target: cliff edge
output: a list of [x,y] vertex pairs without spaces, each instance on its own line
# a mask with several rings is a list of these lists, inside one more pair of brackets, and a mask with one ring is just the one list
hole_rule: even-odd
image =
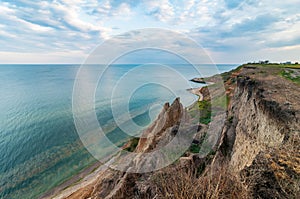
[[228,89],[232,83],[235,89],[228,92],[231,96],[230,104],[228,108],[228,121],[224,128],[224,138],[220,152],[230,160],[228,164],[232,171],[247,188],[249,198],[297,198],[300,194],[299,190],[300,170],[300,141],[299,137],[300,127],[300,104],[299,100],[300,92],[300,87],[298,83],[281,75],[283,72],[291,69],[278,65],[258,65],[252,66],[246,65],[232,75],[227,82]]
[[[300,193],[300,87],[297,78],[300,69],[268,64],[270,65],[243,65],[232,71],[222,74],[227,97],[225,117],[225,122],[219,123],[213,121],[219,116],[211,115],[211,92],[219,92],[205,87],[200,90],[204,98],[187,109],[183,108],[178,98],[170,106],[167,102],[157,118],[143,133],[143,138],[130,140],[123,148],[126,150],[142,154],[146,154],[170,142],[179,133],[190,136],[190,132],[195,132],[192,136],[191,145],[181,157],[172,164],[159,170],[146,173],[121,172],[107,168],[100,170],[94,180],[64,194],[60,194],[55,198],[191,198],[298,198]],[[203,145],[208,142],[207,133],[211,127],[215,131],[220,131],[220,136],[205,156],[201,156],[197,153]],[[128,170],[133,166],[140,168],[144,165],[160,164],[159,158],[154,161],[148,162],[140,158],[128,159]],[[195,110],[200,112],[200,118],[192,118],[193,114],[188,114]],[[201,81],[214,82],[214,77],[201,79]],[[184,122],[183,129],[178,128]]]

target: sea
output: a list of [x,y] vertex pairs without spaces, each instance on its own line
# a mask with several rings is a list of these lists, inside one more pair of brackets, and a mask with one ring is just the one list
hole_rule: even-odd
[[[59,65],[46,64],[40,65],[0,65],[0,198],[18,199],[39,198],[41,195],[59,185],[98,161],[89,152],[82,143],[76,129],[73,117],[72,106],[74,83],[78,72],[81,66],[77,64]],[[204,71],[204,74],[214,75],[236,68],[238,64],[216,64],[218,70],[212,70],[213,65],[206,64],[194,66],[182,64],[171,64],[167,67],[158,66],[154,64],[141,67],[137,64],[117,64],[108,66],[99,79],[98,85],[95,91],[95,110],[99,124],[103,127],[109,139],[119,147],[131,137],[119,127],[114,117],[112,105],[119,110],[118,114],[123,115],[122,111],[128,111],[131,118],[121,118],[124,123],[127,119],[131,119],[139,126],[141,131],[149,125],[157,115],[165,102],[172,102],[176,97],[180,97],[184,106],[188,106],[198,98],[186,90],[190,88],[199,87],[199,85],[188,80],[200,76],[199,71]],[[95,65],[91,70],[97,74],[102,66]]]

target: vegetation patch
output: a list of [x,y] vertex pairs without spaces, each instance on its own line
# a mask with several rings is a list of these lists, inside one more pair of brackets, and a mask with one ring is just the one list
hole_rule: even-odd
[[[248,193],[246,189],[236,176],[230,173],[230,170],[226,168],[215,168],[215,170],[208,170],[205,175],[198,177],[195,172],[187,171],[188,172],[179,171],[175,176],[173,172],[165,173],[161,173],[157,174],[156,179],[154,183],[157,191],[157,198],[175,199],[190,198],[212,199],[219,198],[233,198],[246,199]],[[200,167],[198,172],[203,173],[205,167]]]
[[282,70],[280,73],[281,76],[298,84],[300,84],[300,76],[293,73],[295,72],[291,70]]
[[284,68],[299,69],[300,69],[300,65],[298,64],[292,64],[290,65],[284,65]]
[[190,152],[193,153],[199,153],[200,149],[200,146],[197,144],[192,143],[192,144],[189,149]]
[[127,146],[125,147],[127,148],[124,148],[125,151],[132,152],[135,150],[139,142],[139,138],[135,137],[130,140],[129,141]]
[[224,93],[224,95],[216,97],[212,102],[214,107],[218,107],[224,110],[224,109],[226,110],[228,105],[229,99],[228,95],[225,95]]
[[200,113],[200,115],[199,122],[203,124],[209,124],[211,121],[211,115],[212,117],[211,108],[211,103],[209,101],[203,100],[204,101],[199,101],[198,104],[199,109]]

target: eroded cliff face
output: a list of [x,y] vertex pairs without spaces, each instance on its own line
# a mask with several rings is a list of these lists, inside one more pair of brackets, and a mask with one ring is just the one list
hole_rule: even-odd
[[229,168],[244,182],[248,189],[250,198],[291,198],[296,197],[299,193],[300,160],[299,139],[299,104],[300,90],[298,85],[283,78],[278,75],[278,68],[249,67],[243,67],[235,77],[236,86],[233,92],[228,114],[228,122],[224,129],[225,138],[222,144],[227,146],[227,152],[229,160]]
[[[232,103],[233,105],[232,110],[234,127],[236,136],[235,139],[231,164],[236,171],[239,171],[245,167],[250,165],[259,152],[271,147],[277,147],[283,143],[284,138],[288,136],[289,128],[286,121],[290,120],[283,115],[276,118],[275,114],[281,114],[278,105],[275,101],[268,101],[263,98],[263,91],[259,89],[259,83],[247,77],[242,77],[238,76],[238,86]],[[274,113],[270,113],[274,107],[275,108]],[[289,117],[292,115],[284,114]]]
[[[172,141],[174,141],[174,137],[179,134],[184,135],[181,137],[189,137],[193,136],[188,132],[200,132],[201,126],[192,124],[192,120],[187,113],[180,102],[178,97],[172,104],[166,103],[157,118],[142,134],[134,151],[132,151],[138,155],[129,154],[124,156],[122,152],[115,157],[117,165],[124,165],[125,171],[119,171],[108,168],[101,171],[95,181],[76,190],[71,191],[69,195],[64,194],[57,197],[58,198],[103,198],[107,199],[116,198],[153,198],[156,194],[155,192],[156,188],[152,177],[159,171],[155,171],[147,173],[137,173],[142,169],[149,168],[150,172],[155,167],[154,165],[158,166],[167,158],[164,153],[157,153],[151,158],[146,158],[143,156],[153,151],[158,150]],[[174,171],[182,168],[191,168],[194,161],[192,157],[186,157],[180,160],[178,164],[171,166]],[[124,146],[124,149],[130,147],[130,142]],[[179,139],[178,142],[183,142],[183,139]],[[178,148],[181,145],[174,145]]]
[[[226,93],[229,99],[227,112],[216,116],[209,126],[217,134],[222,135],[212,147],[213,150],[204,157],[191,150],[187,152],[177,161],[167,167],[157,171],[141,174],[107,169],[100,171],[96,180],[57,198],[204,198],[297,198],[300,194],[300,140],[299,136],[300,130],[300,86],[278,75],[282,69],[278,67],[264,66],[245,66],[226,74],[225,83]],[[170,106],[167,102],[158,117],[143,133],[133,152],[141,154],[132,158],[128,157],[127,165],[128,171],[132,168],[141,168],[145,165],[154,165],[159,164],[164,156],[159,156],[149,161],[143,159],[143,155],[153,151],[158,148],[168,144],[179,133],[190,137],[190,132],[196,132],[193,136],[192,143],[196,146],[201,146],[210,138],[205,136],[208,131],[208,125],[195,123],[177,98]],[[203,99],[207,101],[211,100],[208,89],[202,88]],[[123,148],[130,148],[130,142]],[[214,93],[219,91],[211,89]],[[227,119],[223,122],[223,116]],[[178,128],[183,124],[184,128]]]
[[135,152],[140,153],[144,153],[148,152],[152,150],[156,147],[159,142],[165,142],[169,140],[171,140],[166,138],[166,136],[171,138],[172,133],[166,133],[165,131],[172,130],[168,128],[174,127],[173,130],[175,133],[177,125],[180,125],[181,120],[183,115],[186,115],[183,108],[181,103],[180,102],[179,98],[175,99],[175,100],[171,106],[167,102],[164,106],[161,112],[156,119],[142,134],[138,144],[135,150]]

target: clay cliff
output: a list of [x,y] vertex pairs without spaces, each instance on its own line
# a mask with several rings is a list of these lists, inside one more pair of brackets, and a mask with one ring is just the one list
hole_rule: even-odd
[[[300,129],[300,87],[298,83],[281,75],[283,71],[300,69],[291,69],[275,65],[243,65],[235,70],[222,74],[226,91],[226,110],[215,115],[211,114],[211,100],[212,92],[219,92],[212,87],[206,87],[199,90],[204,96],[202,100],[185,109],[177,98],[171,105],[167,103],[155,121],[142,133],[142,138],[129,141],[123,148],[141,155],[127,157],[126,170],[121,172],[108,168],[99,171],[96,179],[66,194],[57,195],[57,198],[190,198],[297,198],[300,194],[300,139],[299,135]],[[186,141],[191,143],[189,148],[175,161],[167,167],[146,173],[138,173],[130,172],[134,168],[138,170],[147,166],[159,165],[162,159],[167,158],[165,154],[160,154],[150,161],[144,159],[142,154],[146,154],[166,145],[173,140],[178,134],[187,138],[179,141],[177,146]],[[217,135],[205,156],[199,154],[201,147],[210,142],[212,135]],[[213,82],[215,77],[202,80]],[[200,113],[200,119],[195,116],[195,111]],[[208,121],[207,116],[213,118]]]
[[228,111],[228,121],[224,129],[223,151],[227,156],[229,160],[229,166],[234,174],[238,175],[240,181],[242,181],[247,188],[250,198],[296,198],[299,196],[300,164],[300,144],[299,140],[300,124],[300,104],[299,100],[300,92],[300,85],[285,78],[280,75],[283,70],[288,70],[276,65],[272,66],[259,66],[243,66],[229,81],[236,80],[234,91],[232,91],[232,97]]

